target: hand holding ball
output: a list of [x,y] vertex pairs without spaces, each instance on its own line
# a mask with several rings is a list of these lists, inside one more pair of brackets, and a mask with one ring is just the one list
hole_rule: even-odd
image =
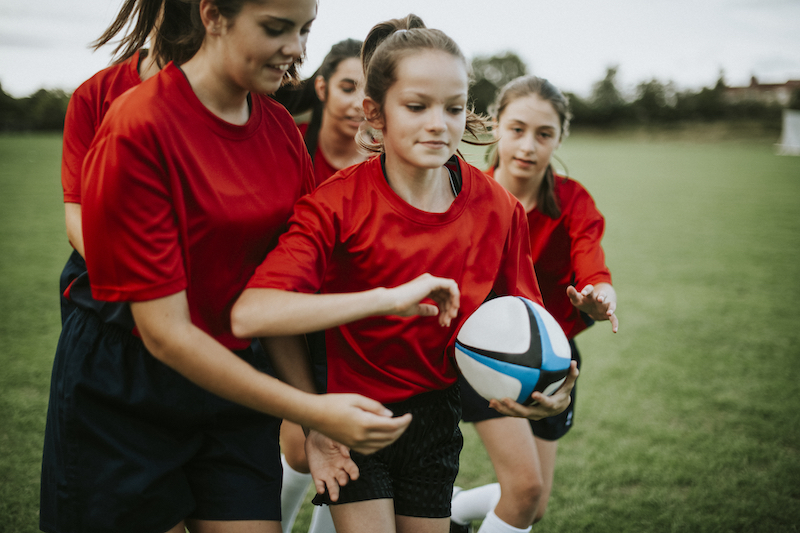
[[461,326],[455,345],[456,360],[461,373],[474,389],[487,400],[510,398],[525,406],[532,403],[531,395],[535,390],[551,396],[563,383],[569,373],[571,358],[569,342],[555,319],[542,307],[526,298],[510,296],[503,296],[485,302]]

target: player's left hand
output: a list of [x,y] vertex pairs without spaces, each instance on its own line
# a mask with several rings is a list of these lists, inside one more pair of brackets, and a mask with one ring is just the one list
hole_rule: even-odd
[[345,485],[351,480],[357,479],[359,475],[359,469],[351,458],[349,448],[312,429],[305,440],[305,450],[310,469],[317,493],[322,494],[327,490],[332,501],[338,501],[340,487]]
[[611,285],[607,283],[599,283],[594,286],[590,284],[585,286],[579,293],[573,286],[568,286],[566,291],[572,305],[588,315],[594,320],[599,321],[609,320],[611,324],[613,333],[618,332],[618,320],[615,314],[617,299],[615,291]]
[[559,414],[567,408],[571,401],[571,393],[578,375],[577,362],[572,360],[569,373],[564,383],[553,395],[547,396],[539,392],[534,392],[531,396],[535,401],[533,405],[526,406],[518,403],[512,399],[506,398],[501,400],[493,399],[489,401],[489,406],[504,415],[538,420]]

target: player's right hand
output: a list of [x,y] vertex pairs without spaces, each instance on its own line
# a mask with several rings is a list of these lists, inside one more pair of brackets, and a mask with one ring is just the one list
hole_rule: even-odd
[[308,426],[355,451],[364,454],[371,454],[394,442],[407,428],[411,420],[410,413],[396,418],[391,411],[378,402],[357,394],[326,394],[317,396],[316,404],[319,408]]
[[[457,315],[460,305],[460,293],[457,283],[451,279],[437,277],[426,273],[405,284],[387,290],[391,296],[392,306],[391,314],[402,316],[438,316],[440,325],[447,328]],[[436,305],[421,302],[426,299],[433,300]]]

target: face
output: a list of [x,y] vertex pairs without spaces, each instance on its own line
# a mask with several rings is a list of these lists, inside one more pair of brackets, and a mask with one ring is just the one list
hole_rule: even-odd
[[403,58],[396,67],[396,80],[386,93],[382,109],[370,98],[365,99],[364,106],[367,117],[379,117],[370,120],[371,126],[382,131],[387,159],[392,157],[403,164],[419,169],[439,168],[454,154],[463,135],[466,121],[468,79],[465,63],[459,58],[438,50],[426,50],[411,54]]
[[560,118],[552,104],[534,94],[516,99],[509,103],[499,118],[496,133],[499,138],[497,148],[499,159],[498,169],[512,177],[523,179],[542,179],[549,164],[552,154],[560,144],[561,133]]
[[238,88],[257,93],[270,94],[278,89],[289,67],[304,54],[309,31],[316,14],[316,0],[269,0],[246,2],[239,14],[230,20],[217,15],[219,63],[230,83]]
[[363,73],[360,59],[355,57],[341,60],[336,70],[327,82],[320,76],[316,81],[317,94],[324,103],[323,122],[330,122],[334,129],[344,137],[354,138],[364,118],[362,103],[363,99]]

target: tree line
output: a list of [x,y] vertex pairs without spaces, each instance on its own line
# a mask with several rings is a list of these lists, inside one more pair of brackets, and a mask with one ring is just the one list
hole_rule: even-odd
[[[640,82],[631,96],[621,92],[617,78],[618,66],[608,67],[604,78],[593,84],[591,93],[587,98],[567,92],[573,115],[572,124],[581,126],[608,127],[637,124],[644,125],[663,125],[671,123],[693,121],[753,120],[780,126],[783,108],[780,104],[750,100],[734,101],[726,97],[726,84],[722,73],[713,87],[705,87],[698,90],[678,90],[673,82],[664,83],[656,79]],[[483,113],[491,113],[489,108],[501,86],[513,79],[529,72],[525,63],[512,51],[503,54],[472,59],[474,82],[471,89],[471,98],[476,111]],[[788,107],[800,110],[800,90],[795,90]]]
[[[636,86],[634,94],[626,95],[620,90],[617,78],[618,66],[607,68],[605,77],[593,84],[591,94],[586,98],[567,92],[573,113],[572,124],[577,126],[610,127],[635,124],[658,125],[689,121],[711,121],[748,119],[776,125],[780,125],[782,108],[779,104],[751,100],[731,101],[725,97],[726,85],[722,74],[714,87],[679,91],[672,82],[664,83],[656,79],[641,82]],[[0,85],[0,131],[62,131],[70,95],[61,89],[49,90],[41,89],[30,96],[17,99],[5,93]],[[473,80],[470,90],[470,99],[477,112],[486,114],[500,87],[512,79],[528,73],[527,64],[512,51],[497,55],[476,57],[472,60]],[[789,105],[792,109],[800,109],[800,90],[796,90]]]

